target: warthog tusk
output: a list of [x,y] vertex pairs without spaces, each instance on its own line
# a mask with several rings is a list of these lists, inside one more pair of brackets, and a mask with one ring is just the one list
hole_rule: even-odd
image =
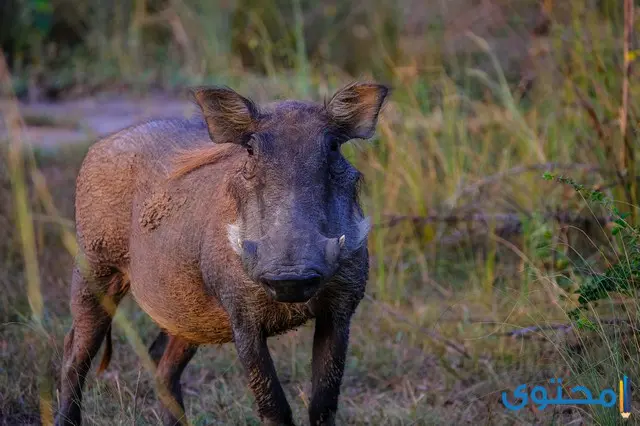
[[345,235],[342,235],[339,239],[339,244],[340,248],[343,248],[344,247],[346,238]]

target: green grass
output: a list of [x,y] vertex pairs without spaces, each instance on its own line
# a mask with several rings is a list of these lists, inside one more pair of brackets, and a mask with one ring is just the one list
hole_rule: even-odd
[[[354,320],[338,419],[341,424],[619,424],[616,408],[550,407],[540,412],[528,407],[516,413],[507,411],[500,401],[501,393],[522,383],[543,384],[553,377],[562,377],[566,386],[583,385],[597,391],[615,385],[622,374],[640,378],[637,298],[613,294],[585,311],[594,328],[558,327],[571,324],[567,314],[578,306],[575,290],[628,253],[609,229],[591,220],[563,225],[545,215],[556,210],[589,219],[607,214],[607,210],[584,201],[569,188],[541,177],[548,170],[569,176],[588,187],[597,186],[637,223],[638,188],[633,179],[625,179],[620,155],[624,141],[617,122],[622,91],[621,29],[596,11],[584,9],[579,2],[566,2],[554,9],[556,24],[546,39],[551,53],[534,60],[527,70],[536,73],[535,84],[523,99],[517,91],[518,70],[503,69],[506,62],[477,38],[475,54],[441,52],[443,25],[423,36],[434,46],[415,56],[397,57],[385,68],[395,89],[373,141],[352,143],[343,152],[366,176],[362,204],[375,225],[370,237],[371,275],[366,296]],[[88,144],[20,155],[21,149],[2,144],[0,154],[0,236],[0,286],[0,424],[45,424],[50,405],[55,405],[63,337],[69,326],[68,295],[73,253],[73,204],[76,173]],[[119,81],[143,95],[151,82],[169,90],[189,84],[224,83],[259,100],[287,97],[322,99],[351,78],[338,68],[305,59],[310,46],[300,37],[309,31],[303,0],[293,9],[293,48],[294,68],[283,69],[276,54],[267,58],[270,40],[260,40],[266,77],[236,65],[224,44],[205,23],[212,12],[190,13],[193,2],[184,2],[179,12],[195,55],[186,64],[171,55],[170,35],[157,36],[155,47],[171,60],[155,61],[153,54],[138,57],[140,46],[123,44],[122,33],[152,38],[155,30],[126,21],[96,24],[84,45],[102,60],[98,62],[84,50],[72,57],[78,73],[68,80],[80,88]],[[157,401],[149,375],[140,359],[140,341],[148,345],[158,329],[129,298],[122,305],[114,333],[114,360],[104,376],[88,378],[83,408],[88,424],[157,424]],[[254,404],[232,346],[202,348],[183,375],[187,415],[194,424],[258,424]],[[310,390],[311,324],[269,342],[297,422],[305,425]],[[630,84],[628,133],[637,147],[640,85]],[[473,213],[488,220],[420,220],[434,215],[464,217]],[[24,117],[27,125],[57,124],[46,117]],[[53,80],[62,70],[53,66],[44,70]],[[637,152],[626,172],[637,170]],[[387,58],[380,50],[371,50],[376,59]],[[640,414],[634,402],[632,420]],[[519,337],[511,332],[530,328]],[[419,220],[397,220],[401,215]]]

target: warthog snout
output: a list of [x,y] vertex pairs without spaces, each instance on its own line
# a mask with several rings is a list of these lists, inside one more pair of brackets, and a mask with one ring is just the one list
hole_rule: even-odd
[[324,280],[320,274],[310,271],[303,274],[264,274],[260,281],[264,287],[273,299],[282,302],[294,303],[299,302],[306,302],[316,294]]
[[258,243],[246,240],[242,242],[242,257],[245,267],[251,274],[256,281],[262,284],[269,295],[275,300],[280,302],[295,303],[305,302],[312,298],[336,272],[338,268],[341,250],[345,240],[344,236],[339,238],[317,238],[314,243],[300,244],[297,248],[292,247],[287,250],[277,250],[267,239]]

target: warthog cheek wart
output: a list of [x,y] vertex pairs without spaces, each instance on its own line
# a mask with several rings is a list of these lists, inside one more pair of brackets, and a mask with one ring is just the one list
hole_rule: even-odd
[[241,255],[242,251],[242,243],[240,237],[240,229],[239,225],[235,224],[228,224],[227,227],[227,232],[228,240],[233,251],[240,255]]

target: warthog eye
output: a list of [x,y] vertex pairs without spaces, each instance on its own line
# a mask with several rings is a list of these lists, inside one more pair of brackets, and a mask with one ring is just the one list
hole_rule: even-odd
[[254,149],[253,145],[254,137],[253,135],[249,135],[248,139],[243,144],[243,145],[246,149],[249,155],[252,156],[254,153]]
[[249,157],[245,162],[242,174],[245,179],[250,179],[255,176],[256,164],[256,159],[254,155],[253,137],[247,141],[244,145],[247,150]]
[[339,135],[332,132],[327,132],[325,135],[325,139],[327,144],[329,145],[330,151],[335,152],[339,151],[340,146],[344,141],[345,143],[345,138]]
[[348,168],[348,164],[342,156],[340,152],[340,146],[345,142],[346,138],[332,132],[327,132],[325,135],[325,143],[328,144],[329,150],[329,161],[331,173],[332,175],[337,176],[342,175]]

